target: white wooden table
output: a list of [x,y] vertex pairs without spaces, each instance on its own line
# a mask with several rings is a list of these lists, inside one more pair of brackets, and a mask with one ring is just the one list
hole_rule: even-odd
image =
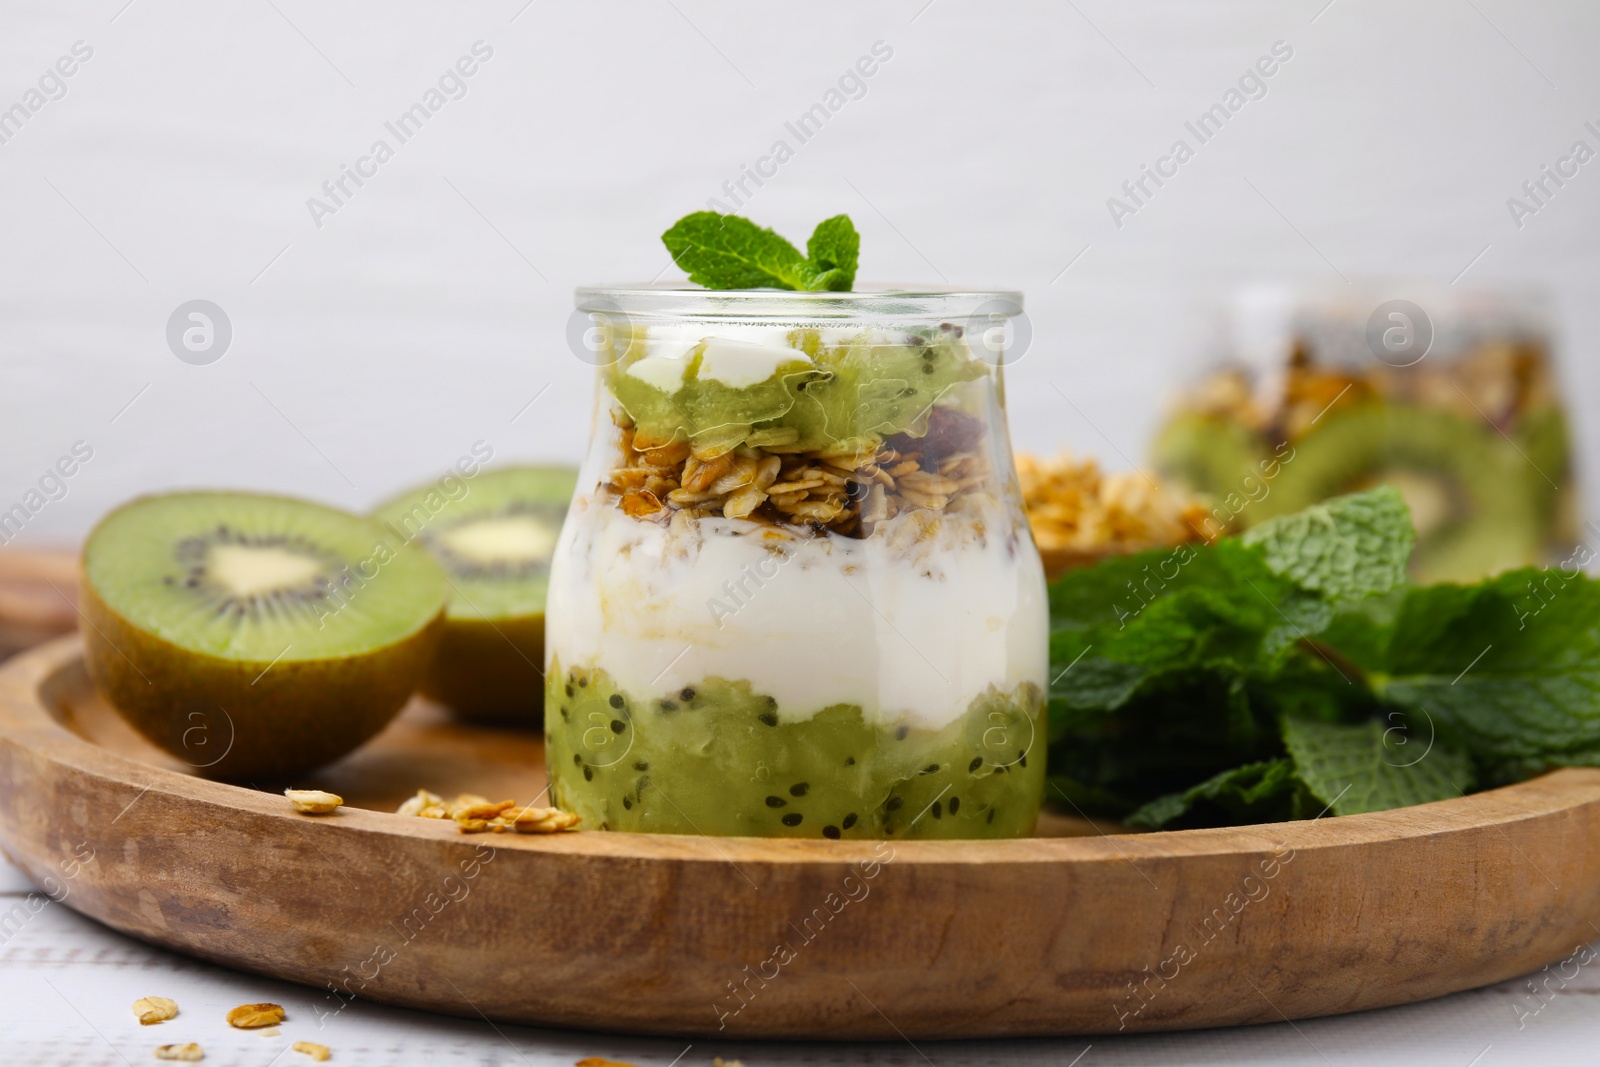
[[[1133,1037],[965,1042],[813,1043],[693,1042],[545,1030],[423,1013],[356,1001],[339,1012],[315,990],[234,972],[152,947],[110,931],[39,894],[20,872],[0,859],[0,1064],[92,1067],[153,1064],[156,1045],[194,1041],[206,1050],[205,1064],[291,1067],[312,1062],[289,1048],[295,1040],[315,1041],[333,1049],[332,1065],[387,1067],[400,1064],[568,1067],[586,1056],[601,1056],[647,1067],[704,1067],[716,1056],[741,1059],[747,1067],[866,1064],[888,1067],[948,1067],[997,1064],[1103,1067],[1114,1065],[1222,1064],[1325,1065],[1406,1063],[1408,1067],[1496,1067],[1509,1064],[1593,1063],[1600,1043],[1600,958],[1581,966],[1566,984],[1548,976],[1542,1000],[1523,978],[1427,1003],[1354,1015],[1246,1028]],[[267,1000],[285,1005],[289,1018],[274,1036],[230,1030],[223,1014],[237,1004]],[[146,995],[169,996],[181,1005],[178,1019],[141,1028],[129,1010],[133,1000]]]

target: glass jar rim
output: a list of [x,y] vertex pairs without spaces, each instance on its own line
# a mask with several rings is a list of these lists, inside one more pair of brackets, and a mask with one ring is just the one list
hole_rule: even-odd
[[949,287],[884,288],[846,292],[818,292],[765,289],[715,290],[675,285],[644,284],[576,287],[575,304],[579,312],[620,314],[629,317],[704,320],[806,321],[939,320],[985,316],[1012,317],[1022,313],[1023,293],[1012,290],[986,290]]

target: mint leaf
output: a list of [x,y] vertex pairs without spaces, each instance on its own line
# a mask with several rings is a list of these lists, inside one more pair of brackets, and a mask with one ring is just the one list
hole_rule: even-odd
[[1282,756],[1277,719],[1288,710],[1347,715],[1349,701],[1361,690],[1335,673],[1321,658],[1309,658],[1299,647],[1302,638],[1319,633],[1335,615],[1323,597],[1272,571],[1263,552],[1230,537],[1210,546],[1185,545],[1112,560],[1090,569],[1067,574],[1051,586],[1050,772],[1127,800],[1130,806],[1179,791],[1243,763]]
[[1253,763],[1224,771],[1185,791],[1160,797],[1135,810],[1125,821],[1132,826],[1157,829],[1191,814],[1197,809],[1217,808],[1232,822],[1269,822],[1292,817],[1300,806],[1296,801],[1303,788],[1290,759],[1282,758]]
[[1138,554],[1065,575],[1050,587],[1052,696],[1064,708],[1115,710],[1137,693],[1168,677],[1206,671],[1224,688],[1248,674],[1271,674],[1283,665],[1293,644],[1318,632],[1334,618],[1331,608],[1317,595],[1308,593],[1270,569],[1263,554],[1230,537],[1208,547],[1190,545]]
[[813,269],[818,272],[808,287],[813,290],[850,291],[857,270],[860,238],[848,216],[840,214],[819,223],[807,244],[807,256]]
[[1470,761],[1463,753],[1450,748],[1436,738],[1416,737],[1415,723],[1400,720],[1389,724],[1373,718],[1356,725],[1334,724],[1286,716],[1283,722],[1283,739],[1298,776],[1313,795],[1339,816],[1396,808],[1461,796],[1475,781]]
[[1575,573],[1526,567],[1473,586],[1442,585],[1409,591],[1390,630],[1367,638],[1377,691],[1387,700],[1430,715],[1441,735],[1464,748],[1495,778],[1527,773],[1541,765],[1600,762],[1600,582]]
[[1319,644],[1335,650],[1359,668],[1375,668],[1383,662],[1401,606],[1413,589],[1402,585],[1386,594],[1342,605],[1335,618],[1319,638]]
[[683,217],[661,236],[676,264],[688,274],[691,281],[711,289],[763,288],[805,289],[815,274],[799,251],[783,237],[740,216],[701,211]]
[[696,283],[710,289],[769,288],[816,291],[848,291],[855,280],[860,239],[847,215],[835,216],[818,225],[808,244],[809,259],[783,237],[742,217],[703,210],[683,217],[661,236],[676,264]]
[[1334,602],[1360,600],[1366,597],[1386,593],[1403,583],[1415,536],[1408,509],[1398,491],[1387,485],[1367,491],[1336,498],[1295,513],[1268,520],[1248,530],[1241,539],[1245,545],[1262,549],[1269,569]]

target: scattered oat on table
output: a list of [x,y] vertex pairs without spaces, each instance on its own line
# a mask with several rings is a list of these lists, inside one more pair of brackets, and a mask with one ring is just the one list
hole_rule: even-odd
[[579,816],[557,808],[529,806],[518,808],[515,800],[491,801],[480,795],[462,793],[451,802],[425,789],[420,789],[417,794],[404,802],[397,810],[397,814],[417,817],[454,820],[463,833],[489,832],[552,833],[575,829],[581,820]]
[[178,1007],[175,1001],[164,997],[143,997],[133,1003],[132,1010],[141,1025],[154,1025],[174,1018],[178,1013]]
[[335,794],[319,790],[291,789],[285,789],[285,794],[297,812],[308,814],[325,814],[333,812],[344,803],[343,798]]
[[184,1044],[170,1044],[159,1046],[154,1050],[154,1057],[160,1060],[193,1062],[202,1060],[204,1056],[201,1046],[193,1042]]
[[331,1051],[327,1046],[307,1041],[296,1041],[291,1047],[292,1051],[304,1054],[317,1062],[326,1061],[331,1057]]
[[257,1029],[282,1023],[285,1018],[285,1011],[282,1006],[271,1003],[256,1003],[238,1006],[227,1013],[226,1020],[231,1026],[241,1029]]

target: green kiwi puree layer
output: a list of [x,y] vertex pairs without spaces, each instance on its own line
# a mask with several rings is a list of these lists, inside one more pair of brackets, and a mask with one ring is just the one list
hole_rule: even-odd
[[732,447],[742,444],[790,449],[854,451],[874,447],[881,438],[900,433],[923,434],[933,403],[957,384],[981,377],[988,368],[971,356],[958,328],[945,327],[895,334],[892,341],[877,331],[865,331],[842,343],[824,343],[818,330],[789,330],[786,346],[804,355],[776,361],[769,376],[746,384],[730,385],[705,373],[705,348],[715,340],[702,341],[670,366],[662,356],[648,357],[644,331],[635,332],[608,375],[612,393],[645,439],[660,442],[687,439],[698,445]]
[[744,682],[709,678],[668,698],[636,699],[620,691],[605,671],[565,669],[554,661],[547,675],[545,723],[552,803],[582,816],[584,828],[644,832],[804,838],[1000,838],[1026,836],[1034,829],[1044,786],[1044,700],[1038,687],[1026,683],[1007,693],[991,690],[978,697],[960,719],[941,729],[872,724],[855,705],[832,705],[803,720],[781,717],[777,702]]

